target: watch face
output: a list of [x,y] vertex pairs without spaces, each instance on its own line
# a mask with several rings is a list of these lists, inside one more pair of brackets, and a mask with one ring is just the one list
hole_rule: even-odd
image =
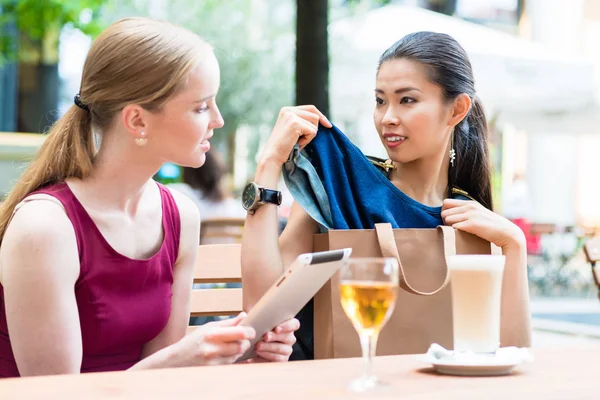
[[256,188],[254,184],[253,183],[249,183],[245,188],[242,194],[242,203],[243,207],[247,210],[251,209],[254,205],[256,200]]

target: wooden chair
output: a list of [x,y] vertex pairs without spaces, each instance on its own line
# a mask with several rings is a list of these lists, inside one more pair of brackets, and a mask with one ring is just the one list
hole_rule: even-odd
[[211,218],[211,219],[202,220],[200,234],[200,245],[208,244],[241,243],[242,239],[243,230],[245,222],[245,218]]
[[598,296],[600,300],[600,271],[596,268],[596,264],[600,259],[600,237],[596,237],[587,241],[584,246],[584,251],[587,261],[591,264],[592,274],[595,283],[598,289]]
[[[217,244],[215,245],[203,245],[199,246],[194,276],[194,284],[210,284],[241,283],[241,244]],[[191,317],[212,316],[231,316],[239,314],[242,310],[242,288],[219,288],[212,287],[210,288],[196,288],[192,289],[191,306]],[[188,331],[195,328],[191,326]]]

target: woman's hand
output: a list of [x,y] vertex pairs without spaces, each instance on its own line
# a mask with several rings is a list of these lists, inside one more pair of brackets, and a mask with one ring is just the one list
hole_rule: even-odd
[[250,348],[250,342],[255,336],[255,332],[253,328],[238,325],[247,314],[242,313],[234,318],[213,322],[200,326],[173,345],[173,362],[174,366],[188,366],[211,365],[232,364]]
[[521,229],[507,219],[491,211],[474,201],[469,201],[453,199],[446,199],[443,204],[441,216],[445,224],[454,228],[460,230],[473,234],[496,245],[504,249],[508,247],[521,247],[525,246],[525,236]]
[[266,163],[274,163],[280,168],[286,161],[297,142],[303,149],[316,135],[319,123],[328,128],[332,126],[328,119],[313,105],[305,105],[307,106],[283,107],[280,112],[278,119],[273,129],[270,137],[262,153],[261,160]]
[[283,323],[264,335],[263,339],[256,344],[256,354],[259,356],[250,362],[262,362],[266,361],[279,362],[283,362],[288,361],[290,356],[292,353],[292,347],[296,340],[294,332],[298,330],[300,326],[299,320],[293,318]]

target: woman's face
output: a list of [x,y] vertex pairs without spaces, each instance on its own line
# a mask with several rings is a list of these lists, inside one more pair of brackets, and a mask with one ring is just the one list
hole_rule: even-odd
[[405,59],[385,61],[380,67],[376,79],[375,98],[376,102],[373,115],[376,129],[391,160],[400,163],[409,163],[422,158],[438,157],[444,154],[448,148],[450,138],[453,109],[451,102],[446,101],[440,87],[429,80],[426,67],[418,62]]
[[162,162],[169,162],[188,167],[199,167],[203,165],[210,147],[209,139],[213,136],[213,130],[223,127],[224,122],[215,101],[220,83],[220,74],[219,67],[216,57],[210,52],[203,62],[190,73],[182,90],[167,101],[158,113],[151,113],[149,122],[148,143],[159,153]]

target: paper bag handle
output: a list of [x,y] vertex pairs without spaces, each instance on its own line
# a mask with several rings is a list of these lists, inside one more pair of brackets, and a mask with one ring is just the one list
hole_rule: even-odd
[[439,292],[447,286],[450,280],[450,277],[447,265],[447,258],[456,254],[456,246],[454,229],[448,226],[439,226],[436,228],[442,231],[444,258],[446,261],[446,272],[444,280],[439,288],[431,292],[422,292],[415,289],[408,283],[405,277],[402,264],[395,241],[392,226],[388,223],[375,224],[375,229],[383,256],[397,259],[399,267],[399,286],[410,293],[415,295],[430,296]]

